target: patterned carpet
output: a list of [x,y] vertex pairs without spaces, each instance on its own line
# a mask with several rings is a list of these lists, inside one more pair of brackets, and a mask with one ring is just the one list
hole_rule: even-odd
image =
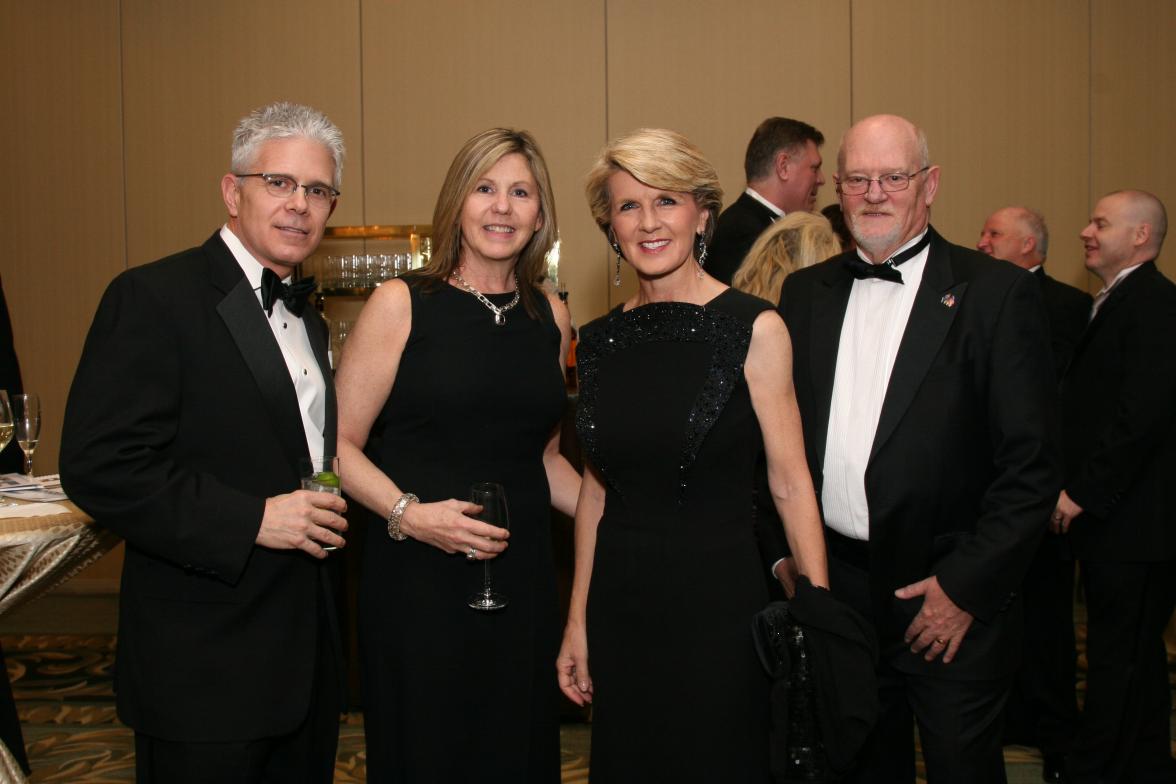
[[[115,638],[110,634],[12,634],[8,623],[1,637],[33,771],[31,782],[68,782],[72,784],[125,784],[134,780],[133,735],[116,720],[111,683]],[[335,778],[337,784],[365,782],[366,768],[361,715],[354,714],[345,718],[341,731]],[[589,725],[568,723],[561,730],[563,784],[584,784],[588,779]],[[1005,748],[1006,766],[1011,784],[1040,781],[1040,760],[1035,750],[1016,746]],[[1176,687],[1176,669],[1172,681]]]

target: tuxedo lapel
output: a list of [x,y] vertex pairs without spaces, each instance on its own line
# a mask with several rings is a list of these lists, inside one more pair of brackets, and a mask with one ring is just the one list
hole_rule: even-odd
[[214,236],[203,247],[211,265],[213,287],[226,294],[216,307],[253,377],[270,416],[270,423],[293,467],[299,457],[307,456],[308,450],[297,397],[287,367],[256,295],[237,263],[218,236]]
[[842,327],[853,282],[853,278],[838,261],[833,261],[827,265],[824,277],[814,289],[810,341],[812,379],[817,410],[813,419],[817,424],[814,441],[811,445],[818,457],[814,465],[823,466],[837,358]]
[[928,230],[933,232],[928,257],[922,278],[895,361],[886,392],[871,452],[871,461],[894,431],[913,401],[945,338],[963,302],[968,282],[955,282],[947,243],[932,229]]

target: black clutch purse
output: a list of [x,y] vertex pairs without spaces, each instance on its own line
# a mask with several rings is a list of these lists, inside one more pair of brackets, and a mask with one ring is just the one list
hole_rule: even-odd
[[817,717],[816,694],[816,681],[804,630],[790,613],[788,602],[779,601],[771,603],[753,617],[752,627],[756,650],[763,666],[771,680],[770,769],[777,784],[809,784],[834,781],[828,769]]

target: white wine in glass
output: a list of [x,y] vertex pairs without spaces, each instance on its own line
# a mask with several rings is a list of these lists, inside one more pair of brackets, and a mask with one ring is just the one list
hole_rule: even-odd
[[12,400],[12,408],[15,436],[24,454],[24,473],[31,477],[33,470],[32,458],[39,441],[39,435],[41,424],[41,415],[39,399],[36,394],[27,393],[14,396]]
[[[479,520],[501,528],[509,528],[509,514],[505,491],[501,485],[491,482],[478,482],[471,487],[470,501],[483,507],[483,511],[474,517]],[[503,594],[494,590],[492,586],[490,560],[485,558],[482,562],[483,568],[483,590],[468,597],[467,604],[470,608],[483,611],[498,610],[506,607],[509,599]]]
[[14,424],[12,412],[8,396],[6,390],[0,390],[0,451],[7,447],[12,438],[14,430]]

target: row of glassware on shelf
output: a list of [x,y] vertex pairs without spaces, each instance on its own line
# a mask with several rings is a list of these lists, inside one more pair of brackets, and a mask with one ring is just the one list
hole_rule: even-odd
[[419,268],[424,262],[422,254],[404,253],[368,254],[328,255],[319,259],[315,269],[309,273],[315,275],[321,291],[325,293],[372,289],[384,281],[397,277],[412,269]]

